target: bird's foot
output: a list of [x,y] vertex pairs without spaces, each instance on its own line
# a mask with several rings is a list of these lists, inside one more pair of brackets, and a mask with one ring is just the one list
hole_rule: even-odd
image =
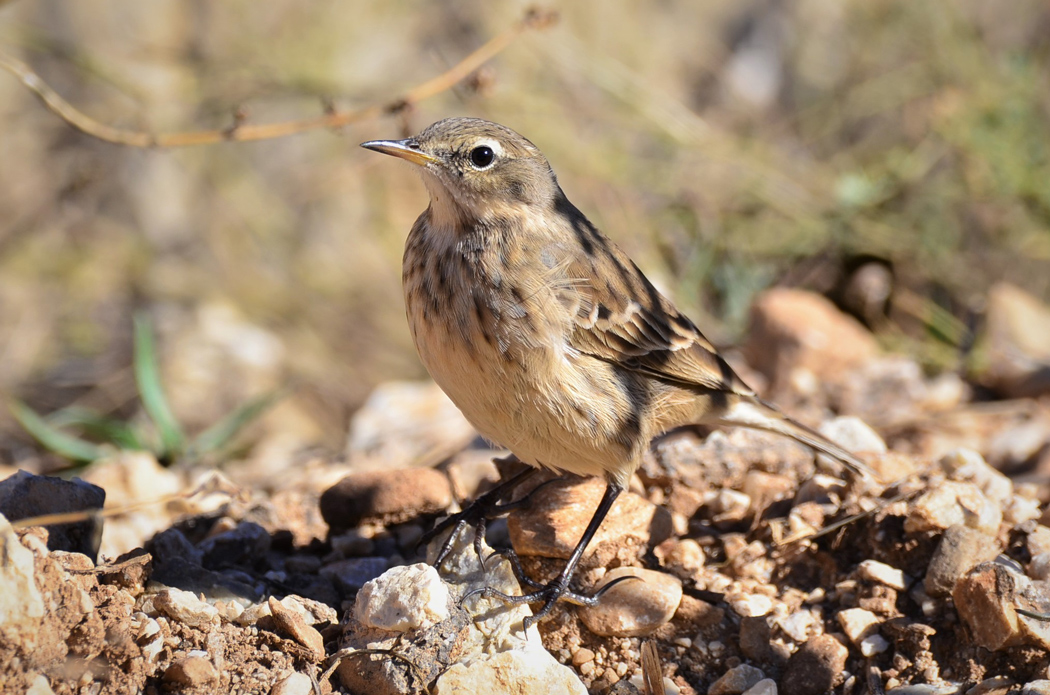
[[469,592],[461,599],[460,604],[472,597],[482,596],[511,605],[538,603],[542,604],[534,614],[523,619],[523,626],[526,631],[538,621],[550,613],[557,601],[564,600],[583,606],[594,606],[604,594],[622,581],[638,578],[633,576],[620,577],[606,584],[589,596],[569,591],[569,583],[587,547],[622,490],[620,485],[610,481],[596,510],[560,574],[547,584],[539,584],[526,576],[514,551],[504,551],[500,553],[510,562],[513,570],[521,585],[526,586],[533,591],[520,595],[509,595],[489,587],[485,587]]
[[539,583],[525,575],[516,554],[511,551],[498,552],[510,561],[517,579],[523,586],[527,586],[532,591],[519,595],[510,595],[489,587],[484,587],[465,594],[460,601],[460,606],[471,598],[480,597],[493,599],[510,606],[526,604],[542,603],[539,609],[523,619],[523,629],[527,632],[529,628],[548,615],[560,599],[579,606],[595,606],[605,593],[621,582],[640,578],[632,576],[625,576],[613,580],[590,595],[575,592],[569,589],[569,577],[565,572],[546,584]]
[[446,531],[452,529],[443,543],[436,556],[433,565],[438,568],[449,555],[460,533],[469,525],[474,529],[473,547],[484,565],[482,550],[488,520],[499,517],[528,502],[528,496],[510,503],[500,503],[501,499],[536,470],[528,468],[474,500],[463,510],[444,519],[419,539],[418,546],[425,545]]

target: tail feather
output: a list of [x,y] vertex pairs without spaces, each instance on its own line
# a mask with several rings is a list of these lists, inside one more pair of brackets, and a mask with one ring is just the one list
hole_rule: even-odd
[[716,421],[720,424],[745,427],[784,435],[840,462],[856,474],[878,480],[873,471],[856,456],[814,430],[792,419],[780,411],[773,405],[756,398],[738,400]]

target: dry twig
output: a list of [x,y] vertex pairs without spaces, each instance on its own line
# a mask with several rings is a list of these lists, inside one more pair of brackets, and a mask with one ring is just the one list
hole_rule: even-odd
[[645,695],[666,695],[663,680],[663,672],[655,641],[651,639],[644,642],[641,649],[641,662],[643,674],[643,682]]
[[0,67],[13,74],[53,112],[74,128],[88,135],[111,143],[142,148],[170,148],[233,141],[250,141],[272,139],[319,129],[332,129],[390,114],[399,113],[422,101],[448,90],[468,77],[486,62],[508,47],[521,35],[529,30],[547,28],[557,19],[554,12],[532,8],[528,10],[522,19],[509,28],[495,36],[443,73],[415,87],[400,97],[386,103],[355,110],[342,111],[326,108],[322,116],[268,124],[244,124],[242,118],[236,118],[231,126],[223,129],[158,134],[112,127],[97,121],[75,108],[48,85],[24,62],[0,52]]

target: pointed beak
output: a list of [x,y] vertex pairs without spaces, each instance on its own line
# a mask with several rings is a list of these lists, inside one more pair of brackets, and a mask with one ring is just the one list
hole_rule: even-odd
[[440,159],[422,151],[418,143],[413,138],[402,140],[375,140],[362,143],[361,147],[404,159],[414,164],[422,166],[433,163],[440,163]]

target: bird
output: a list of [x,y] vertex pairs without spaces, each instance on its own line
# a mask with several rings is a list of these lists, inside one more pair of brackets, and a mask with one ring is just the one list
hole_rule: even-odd
[[[468,508],[446,521],[460,528],[469,520],[478,521],[482,532],[486,511],[499,508],[499,498],[536,468],[605,479],[604,495],[563,571],[546,584],[527,582],[533,590],[515,597],[487,589],[484,594],[511,604],[542,603],[524,627],[549,614],[558,599],[594,606],[601,593],[586,597],[569,589],[571,578],[592,537],[642,461],[652,439],[676,427],[698,424],[740,426],[778,433],[838,460],[857,476],[874,476],[856,456],[762,400],[737,374],[692,321],[656,289],[630,257],[569,201],[545,155],[530,141],[506,126],[477,118],[459,117],[440,120],[408,139],[367,141],[360,146],[415,164],[429,194],[429,204],[408,233],[403,259],[403,290],[409,327],[418,355],[430,375],[483,437],[508,449],[529,468],[478,500],[482,510]],[[451,536],[435,564],[439,564],[451,546]]]

